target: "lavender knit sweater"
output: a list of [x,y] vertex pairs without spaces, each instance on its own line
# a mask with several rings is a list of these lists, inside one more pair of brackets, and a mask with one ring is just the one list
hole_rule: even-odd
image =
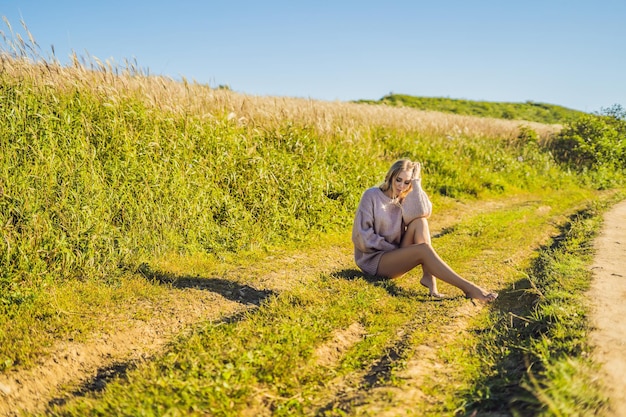
[[352,235],[352,240],[354,244],[354,258],[358,267],[367,274],[376,275],[380,259],[384,252],[399,248],[403,232],[402,211],[401,205],[385,195],[379,187],[373,187],[366,190],[362,195],[353,224]]

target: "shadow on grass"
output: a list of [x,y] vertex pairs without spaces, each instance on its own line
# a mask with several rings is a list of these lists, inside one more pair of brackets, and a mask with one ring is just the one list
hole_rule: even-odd
[[431,238],[434,239],[440,238],[449,234],[451,234],[455,232],[456,231],[456,227],[454,226],[450,226],[452,227],[448,227],[444,228],[437,233],[432,234]]
[[102,392],[110,382],[116,378],[124,378],[130,370],[136,368],[136,365],[134,361],[129,362],[115,363],[109,366],[98,369],[95,376],[89,380],[86,381],[75,390],[65,397],[58,397],[53,399],[48,402],[48,407],[63,406],[71,400],[75,398],[84,397],[89,394]]
[[[168,285],[174,288],[191,288],[213,292],[218,294],[229,300],[238,302],[248,306],[256,306],[251,308],[254,310],[264,302],[267,298],[277,293],[269,290],[258,290],[250,286],[219,278],[204,278],[197,276],[179,276],[175,274],[152,270],[147,264],[141,264],[137,271],[146,279],[161,285]],[[136,361],[131,360],[126,362],[118,362],[98,369],[95,376],[85,382],[66,397],[57,397],[48,402],[48,407],[63,406],[73,398],[84,397],[92,393],[98,393],[104,390],[109,383],[118,378],[125,378],[128,372],[137,367]],[[215,322],[228,324],[235,323],[245,319],[251,310],[247,309],[219,319]]]
[[258,306],[269,297],[276,294],[270,290],[259,290],[247,285],[243,285],[236,282],[219,278],[205,278],[198,276],[178,275],[166,272],[152,270],[148,265],[143,264],[139,267],[138,272],[147,279],[158,284],[169,285],[175,288],[190,288],[208,291],[216,293],[229,300],[248,305],[251,304]]
[[402,361],[411,345],[410,339],[416,327],[422,325],[421,321],[413,319],[401,330],[402,336],[392,344],[386,348],[384,352],[376,361],[372,363],[365,375],[363,375],[359,384],[360,390],[339,395],[329,401],[317,410],[315,416],[344,415],[348,415],[352,414],[355,407],[362,406],[367,403],[370,391],[373,387],[388,385],[394,370],[397,366],[398,362]]
[[[544,406],[534,393],[527,390],[529,380],[541,382],[542,374],[545,369],[545,357],[541,357],[533,346],[536,341],[549,340],[551,344],[549,360],[556,360],[560,357],[578,357],[583,354],[578,327],[584,324],[582,319],[570,319],[557,315],[536,314],[538,309],[555,308],[550,293],[556,291],[584,291],[563,271],[555,275],[553,268],[565,254],[581,255],[595,236],[587,235],[584,242],[580,240],[571,245],[569,239],[577,240],[572,231],[574,224],[597,215],[592,208],[585,208],[571,215],[568,222],[561,226],[557,235],[552,237],[551,242],[538,248],[535,252],[538,254],[526,271],[528,277],[517,281],[501,292],[494,305],[494,313],[497,318],[497,324],[491,329],[492,335],[488,340],[477,346],[477,350],[492,351],[497,345],[502,353],[495,356],[491,374],[475,381],[473,390],[464,394],[466,410],[457,416],[492,415],[538,415]],[[567,319],[570,333],[554,338],[554,325]]]
[[400,297],[411,298],[420,301],[427,301],[440,302],[444,300],[428,296],[424,290],[420,292],[413,289],[409,289],[398,286],[394,280],[377,276],[366,274],[359,270],[354,268],[350,268],[337,271],[331,273],[330,276],[334,278],[338,278],[348,280],[362,279],[371,284],[377,287],[383,288],[390,295],[394,297]]
[[[372,362],[358,384],[362,389],[349,393],[343,393],[337,396],[318,409],[316,415],[320,416],[333,415],[350,415],[355,407],[362,406],[367,403],[370,390],[375,387],[389,385],[394,371],[403,360],[412,347],[411,339],[416,330],[424,326],[425,316],[416,316],[409,320],[398,333],[399,337],[388,345],[380,356]],[[362,279],[375,286],[385,289],[390,296],[397,297],[404,297],[421,302],[428,301],[440,302],[444,300],[429,297],[428,295],[398,286],[393,280],[365,274],[358,269],[343,269],[330,274],[331,277],[349,280]]]

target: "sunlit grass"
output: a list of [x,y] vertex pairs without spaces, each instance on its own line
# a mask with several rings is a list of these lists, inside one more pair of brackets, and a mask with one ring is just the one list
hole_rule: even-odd
[[[78,415],[96,412],[131,415],[149,412],[191,412],[195,408],[217,415],[234,416],[250,409],[262,415],[313,415],[323,409],[327,415],[340,415],[339,410],[348,410],[348,415],[358,415],[360,396],[344,403],[332,397],[331,383],[342,377],[346,390],[364,389],[366,396],[372,380],[367,379],[373,363],[391,353],[399,355],[388,374],[383,373],[377,383],[402,385],[402,380],[394,377],[402,368],[402,359],[440,328],[454,321],[454,312],[464,301],[461,296],[441,303],[428,302],[415,286],[415,278],[408,277],[392,282],[369,282],[361,278],[347,279],[305,270],[291,280],[294,285],[275,296],[257,310],[234,322],[201,324],[191,337],[179,339],[161,358],[129,374],[128,379],[110,384],[106,392],[93,398],[80,399],[58,411],[60,415]],[[585,204],[586,196],[561,194],[540,202],[552,204],[552,210],[537,212],[539,201],[528,200],[480,214],[475,214],[458,224],[453,232],[435,240],[434,244],[447,252],[449,242],[460,241],[462,246],[477,246],[472,251],[449,257],[455,268],[493,288],[500,288],[517,283],[531,263],[534,255],[532,248],[544,243],[555,230],[555,226],[568,216],[572,203]],[[497,316],[510,310],[505,296],[502,307],[496,306],[493,318],[487,309],[477,316],[462,338],[456,339],[441,353],[441,360],[458,365],[458,373],[440,381],[435,374],[427,378],[423,390],[432,397],[430,402],[414,405],[414,410],[422,415],[453,415],[458,408],[467,406],[462,392],[470,390],[476,399],[489,394],[488,385],[475,384],[475,378],[494,376],[501,363],[489,355],[495,347],[482,347],[483,337],[500,332]],[[329,339],[333,330],[347,327],[352,323],[361,323],[366,336],[343,354],[341,361],[329,368],[317,366],[312,354],[315,348]],[[528,246],[526,231],[518,226],[525,224],[530,214],[534,215],[527,226],[535,229],[534,241]],[[480,274],[484,264],[497,273],[486,276]],[[406,331],[412,342],[404,347],[400,340]],[[202,262],[191,267],[202,274]],[[146,391],[153,399],[149,406],[145,401]],[[205,275],[216,267],[209,261]],[[485,253],[487,245],[500,249]],[[452,289],[442,285],[443,290],[454,296]],[[307,255],[314,260],[317,255],[312,251]],[[330,398],[329,402],[319,402],[323,398]],[[455,384],[452,392],[447,384]]]
[[[153,313],[136,306],[141,299],[157,303],[168,298],[168,278],[225,276],[242,285],[265,285],[266,274],[282,270],[291,272],[280,284],[273,282],[271,298],[244,315],[199,323],[177,338],[164,352],[108,386],[105,392],[70,401],[53,415],[137,415],[141,414],[236,415],[247,410],[276,415],[340,414],[358,411],[358,398],[339,399],[331,387],[339,380],[347,391],[372,392],[372,381],[401,387],[397,371],[416,346],[447,323],[464,300],[457,298],[433,304],[416,288],[414,274],[393,282],[370,282],[353,270],[327,271],[330,260],[350,253],[349,230],[359,197],[365,188],[381,182],[387,167],[397,158],[408,157],[424,163],[424,187],[431,194],[437,215],[454,215],[462,204],[487,202],[481,211],[461,214],[432,243],[454,268],[487,288],[505,291],[491,316],[488,309],[476,319],[474,332],[441,355],[450,364],[468,348],[476,354],[459,363],[455,380],[423,387],[437,397],[421,411],[448,413],[473,405],[463,397],[446,394],[446,387],[484,400],[511,381],[484,382],[494,368],[507,365],[502,357],[515,347],[489,345],[495,337],[523,330],[526,322],[536,323],[547,338],[523,334],[536,365],[519,386],[545,408],[570,386],[566,376],[579,364],[567,338],[583,338],[575,326],[553,326],[546,318],[558,315],[561,303],[577,311],[582,285],[571,287],[572,299],[551,288],[571,271],[584,269],[585,260],[537,252],[576,209],[610,197],[595,193],[584,177],[561,169],[541,147],[559,127],[380,106],[274,97],[254,97],[195,83],[148,75],[131,62],[123,66],[75,57],[71,66],[63,66],[54,58],[44,59],[31,36],[7,42],[0,59],[0,223],[0,371],[29,368],[58,341],[72,339],[80,342],[109,329],[108,318],[148,320]],[[336,331],[357,325],[364,334],[329,366],[320,368],[313,359],[315,348],[328,342]],[[523,280],[530,295],[522,300],[542,306],[512,324],[508,312]],[[553,358],[541,344],[556,343],[574,359]],[[395,357],[376,378],[370,376],[373,364]],[[290,255],[304,257],[313,265],[308,268],[285,261]],[[546,259],[550,268],[535,268],[534,258]],[[538,142],[525,140],[531,131],[539,137]],[[442,285],[443,290],[457,296],[455,289]],[[542,275],[554,268],[560,275]]]
[[[514,415],[569,416],[602,415],[608,404],[602,381],[597,379],[598,365],[592,362],[587,336],[590,329],[588,321],[589,305],[584,298],[591,281],[592,242],[601,224],[601,214],[612,201],[623,199],[623,194],[612,195],[607,195],[608,200],[594,202],[571,214],[568,221],[559,226],[559,233],[551,240],[542,245],[518,279],[510,283],[510,288],[502,301],[508,307],[486,318],[490,331],[475,339],[476,349],[474,358],[483,364],[475,370],[474,378],[479,382],[469,386],[466,407],[469,416],[473,410],[497,412],[506,410]],[[465,367],[466,371],[471,372],[471,367]]]

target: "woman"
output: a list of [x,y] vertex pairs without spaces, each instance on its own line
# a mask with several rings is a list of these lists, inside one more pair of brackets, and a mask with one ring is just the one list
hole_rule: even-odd
[[[354,221],[352,233],[355,261],[363,273],[389,278],[399,277],[421,264],[424,271],[420,283],[428,288],[431,296],[440,297],[434,276],[462,290],[467,298],[484,302],[493,302],[497,297],[497,293],[490,293],[460,276],[439,257],[431,245],[427,219],[430,213],[429,207],[423,207],[424,217],[408,218],[406,212],[415,211],[415,207],[405,207],[408,194],[413,191],[417,193],[421,190],[421,174],[420,165],[407,159],[402,159],[395,162],[388,171],[383,184],[367,189],[363,194]],[[431,202],[426,198],[423,204],[427,205]],[[405,222],[402,214],[410,220]]]

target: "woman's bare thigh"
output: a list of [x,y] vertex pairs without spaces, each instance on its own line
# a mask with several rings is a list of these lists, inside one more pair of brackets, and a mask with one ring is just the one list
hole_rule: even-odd
[[377,275],[388,278],[396,278],[401,276],[413,269],[421,263],[421,258],[420,247],[424,245],[410,245],[412,246],[403,247],[384,253],[381,258],[378,266]]

